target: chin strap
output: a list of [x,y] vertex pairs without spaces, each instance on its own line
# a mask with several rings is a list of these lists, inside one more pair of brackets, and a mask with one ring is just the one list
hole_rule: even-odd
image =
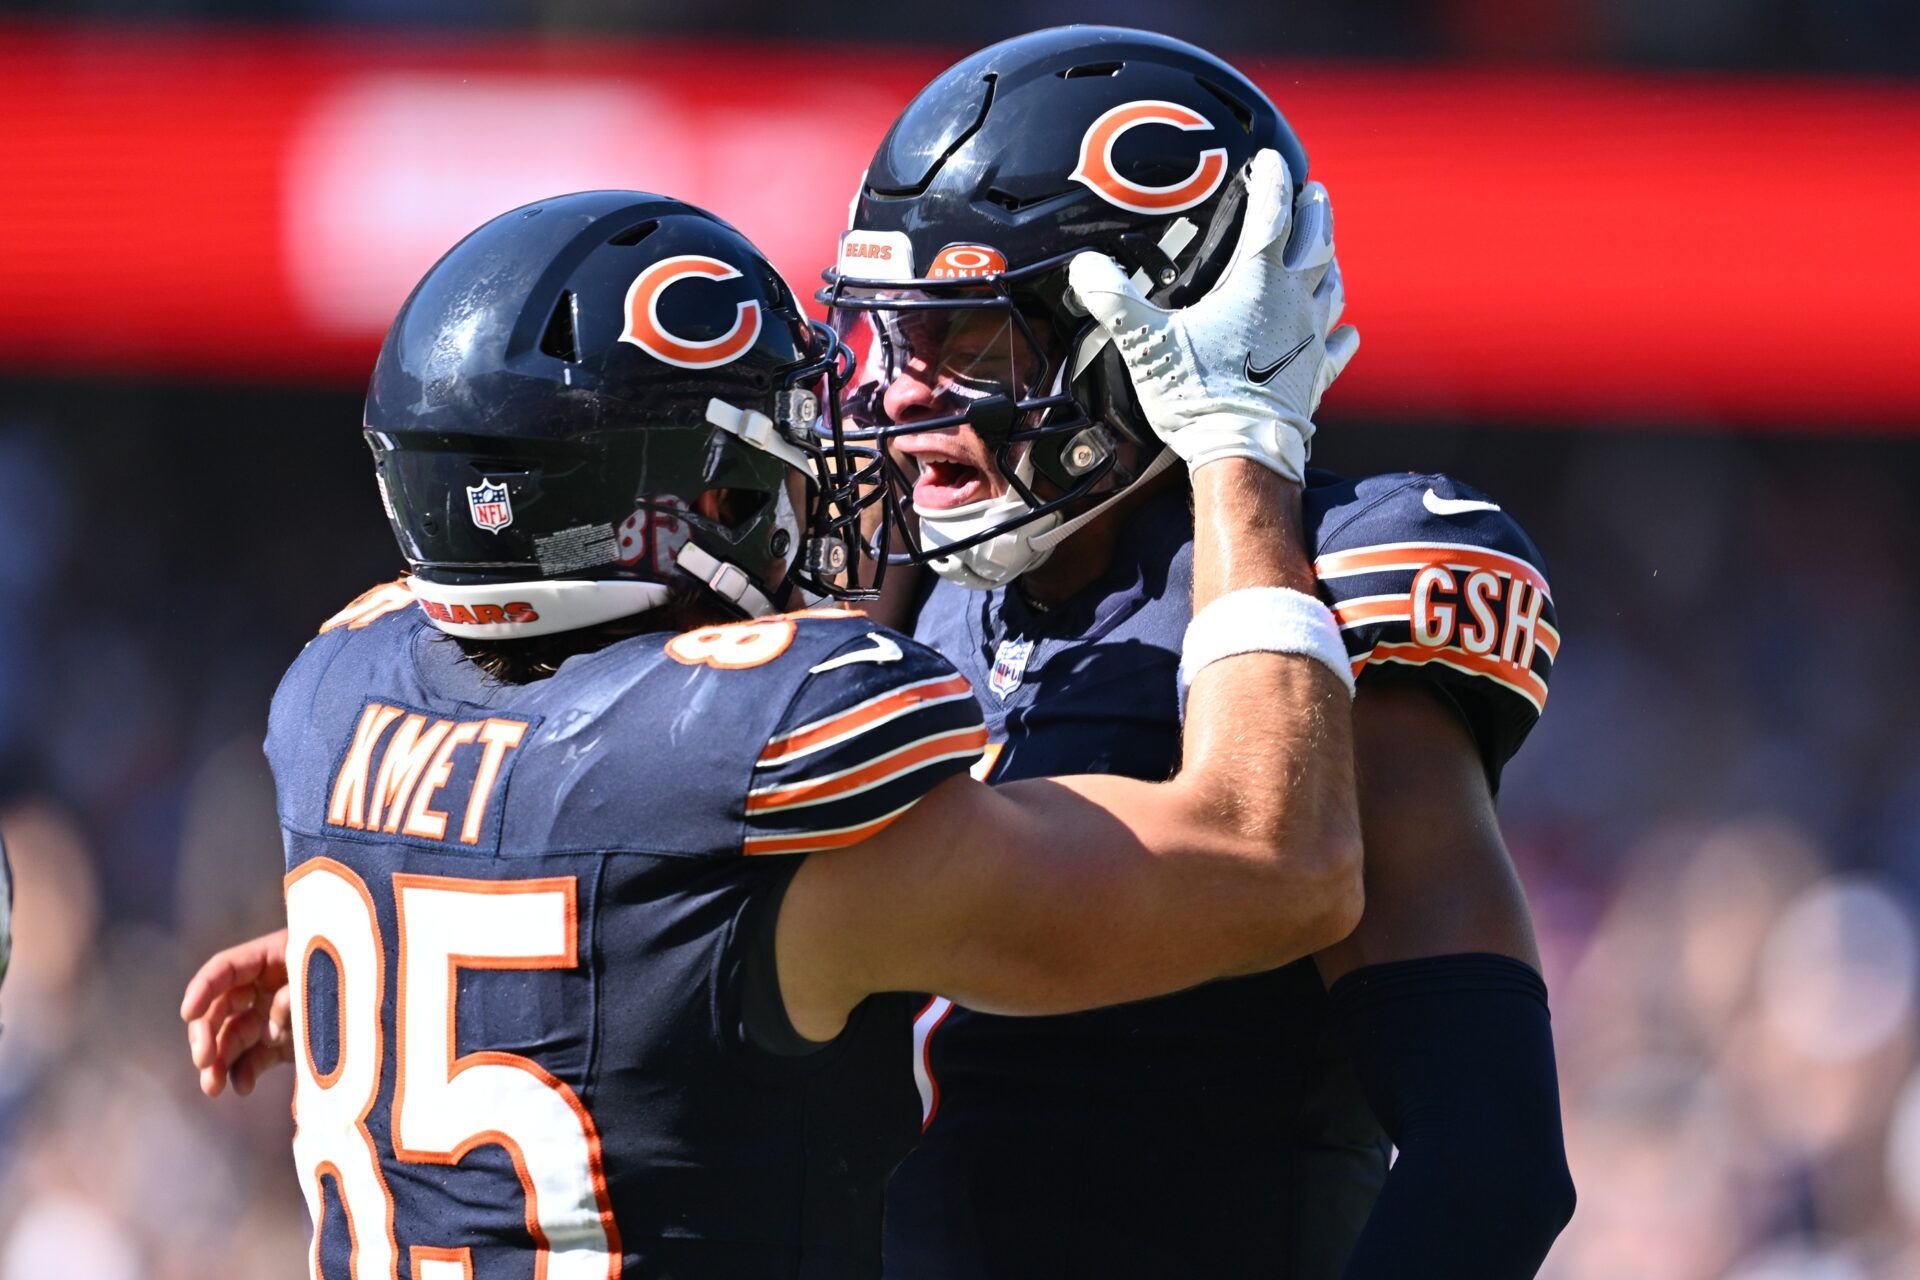
[[1102,515],[1108,508],[1176,462],[1171,450],[1161,449],[1131,484],[1069,520],[1060,520],[1057,514],[1030,521],[962,552],[936,558],[940,538],[952,543],[1031,509],[1012,492],[974,504],[960,514],[944,511],[937,520],[922,516],[922,538],[930,567],[941,577],[969,589],[986,590],[1002,586],[1041,565],[1064,540]]
[[814,473],[811,461],[806,453],[786,438],[773,420],[757,410],[738,407],[718,398],[712,398],[706,408],[706,420],[712,425],[734,436],[749,446],[774,457],[810,479]]
[[676,559],[676,566],[749,615],[759,617],[774,613],[776,606],[745,571],[711,555],[691,541],[681,549]]
[[[787,439],[778,425],[763,412],[734,405],[717,397],[709,400],[705,415],[707,422],[755,449],[777,459],[813,483],[814,467],[807,453]],[[676,557],[676,566],[752,617],[776,613],[776,605],[748,574],[732,564],[720,560],[689,541]],[[787,532],[794,556],[799,554],[804,539],[784,489],[778,495],[777,523]]]
[[1012,493],[978,503],[964,516],[934,522],[923,517],[921,529],[923,549],[929,557],[928,563],[939,576],[970,589],[983,590],[1002,586],[1043,563],[1047,554],[1034,546],[1037,535],[1060,518],[1055,513],[996,534],[964,550],[933,558],[941,543],[955,543],[1032,511]]
[[1044,555],[1050,553],[1064,540],[1096,519],[1110,507],[1172,465],[1175,460],[1172,451],[1163,447],[1149,462],[1136,479],[1126,487],[1112,494],[1086,511],[1061,523],[1056,527],[1034,535],[1028,542],[1034,549]]

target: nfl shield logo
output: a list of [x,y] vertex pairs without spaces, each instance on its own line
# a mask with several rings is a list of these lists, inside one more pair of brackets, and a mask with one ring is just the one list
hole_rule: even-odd
[[482,529],[496,532],[511,524],[513,518],[507,484],[484,479],[480,485],[466,487],[473,524]]
[[1009,640],[1003,642],[996,651],[995,662],[989,680],[989,688],[998,697],[1003,700],[1021,685],[1033,646],[1032,640]]

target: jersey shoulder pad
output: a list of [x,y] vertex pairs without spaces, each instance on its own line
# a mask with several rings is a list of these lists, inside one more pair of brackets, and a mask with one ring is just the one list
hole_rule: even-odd
[[886,827],[942,780],[968,768],[984,750],[987,733],[970,683],[941,655],[912,639],[856,615],[808,635],[804,671],[755,762],[745,805],[745,854],[803,853],[855,844]]
[[[378,585],[360,594],[326,620],[283,675],[270,704],[267,749],[270,758],[301,740],[314,717],[314,702],[337,659],[351,646],[364,653],[369,645],[376,651],[393,652],[407,626],[424,622],[405,577]],[[369,629],[384,621],[388,624],[369,634]]]
[[342,628],[351,631],[362,630],[382,618],[409,608],[416,603],[407,579],[402,577],[393,581],[380,584],[362,593],[326,620],[318,630],[323,635]]
[[1545,560],[1518,522],[1487,494],[1441,474],[1401,473],[1310,489],[1308,521],[1321,593],[1335,612],[1359,680],[1417,679],[1433,683],[1460,708],[1495,779],[1543,711],[1561,640]]

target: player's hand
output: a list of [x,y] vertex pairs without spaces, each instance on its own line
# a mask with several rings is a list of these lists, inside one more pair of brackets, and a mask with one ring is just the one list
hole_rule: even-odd
[[1286,164],[1274,150],[1263,150],[1247,170],[1247,208],[1233,256],[1213,290],[1189,307],[1169,312],[1145,300],[1116,262],[1100,253],[1081,253],[1069,264],[1069,292],[1113,341],[1129,372],[1140,404],[1157,435],[1192,469],[1222,458],[1252,458],[1295,483],[1301,482],[1320,398],[1359,346],[1352,326],[1335,328],[1345,302],[1334,250],[1331,206],[1324,186],[1311,182],[1295,197]]
[[286,962],[287,930],[281,930],[226,949],[209,959],[189,982],[181,1009],[201,1090],[209,1097],[219,1096],[230,1080],[237,1094],[248,1095],[261,1075],[274,1066],[294,1060],[290,1030],[290,997]]

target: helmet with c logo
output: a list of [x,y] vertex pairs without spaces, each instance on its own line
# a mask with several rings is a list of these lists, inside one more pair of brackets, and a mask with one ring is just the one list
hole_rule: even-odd
[[[828,327],[805,317],[780,274],[742,234],[708,212],[665,196],[599,190],[541,201],[496,217],[456,245],[418,284],[391,327],[371,381],[364,421],[388,515],[411,570],[412,594],[440,630],[474,639],[507,639],[597,625],[663,603],[676,583],[697,582],[743,614],[782,608],[795,587],[820,597],[870,594],[849,584],[862,506],[879,505],[873,447],[848,447],[834,424],[848,357]],[[804,480],[804,501],[792,500],[794,475]]]
[[[1184,306],[1213,286],[1231,253],[1245,189],[1237,177],[1258,150],[1278,150],[1297,185],[1307,181],[1307,155],[1291,129],[1262,91],[1225,61],[1184,42],[1144,31],[1078,25],[1036,32],[981,50],[940,74],[900,114],[867,169],[837,261],[818,295],[859,360],[845,407],[848,438],[872,441],[966,424],[980,433],[1008,484],[1007,492],[954,509],[920,511],[910,556],[969,586],[995,586],[1039,564],[1102,496],[1118,495],[1142,475],[1159,451],[1115,351],[1094,342],[1089,324],[1064,305],[1065,265],[1078,251],[1095,250],[1114,256],[1161,306]],[[900,424],[887,417],[884,394],[892,378],[942,368],[937,411]],[[889,460],[894,491],[905,504],[908,478]]]

